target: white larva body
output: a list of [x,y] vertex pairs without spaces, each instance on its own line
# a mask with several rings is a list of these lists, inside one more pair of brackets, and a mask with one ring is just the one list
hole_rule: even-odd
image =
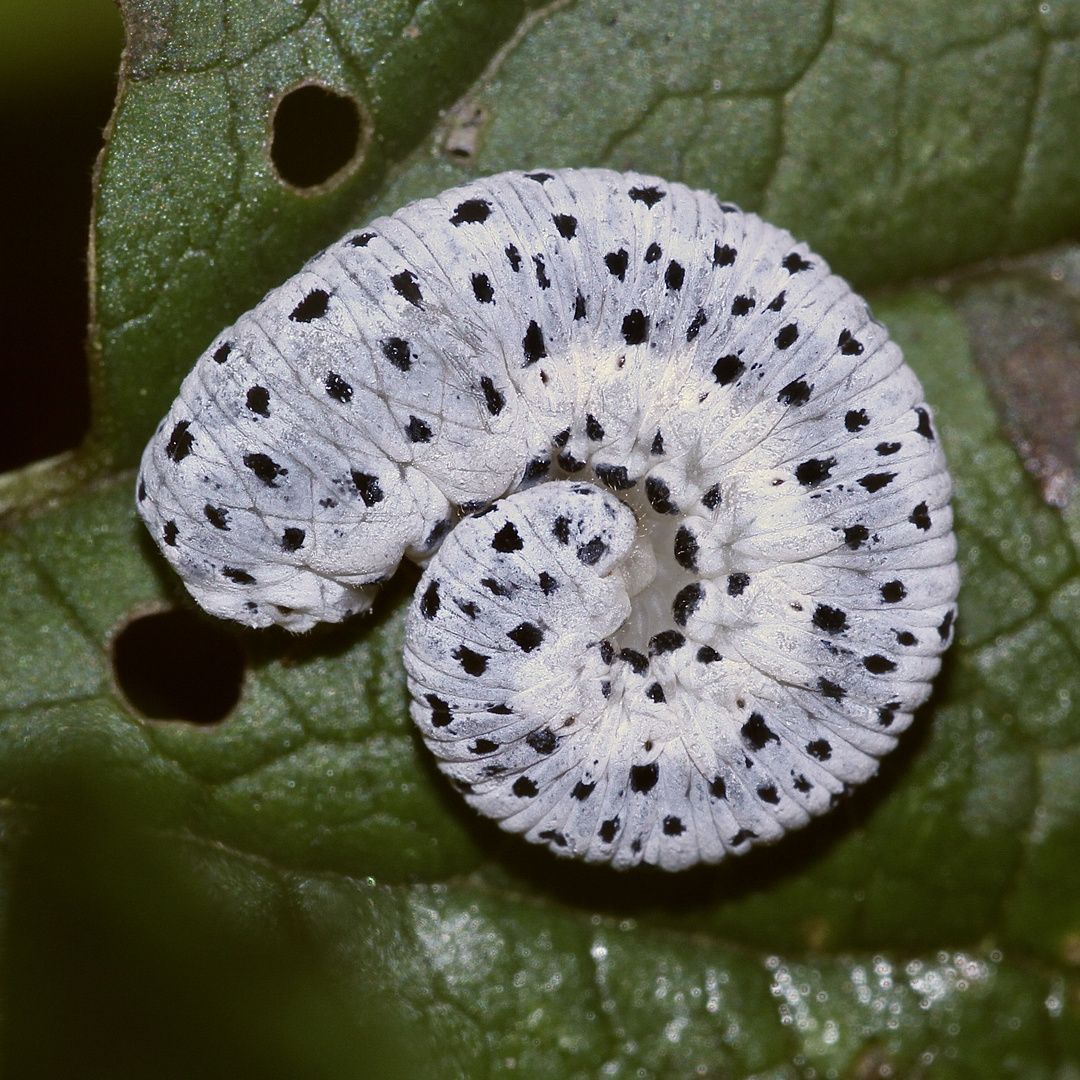
[[918,381],[860,298],[790,234],[685,185],[603,169],[500,174],[419,202],[343,238],[219,336],[197,363],[143,456],[137,504],[162,550],[206,609],[257,627],[277,622],[297,631],[361,611],[404,556],[429,563],[408,616],[405,657],[416,723],[443,768],[474,807],[557,853],[625,867],[646,861],[674,871],[775,839],[826,810],[847,786],[867,780],[926,697],[952,633],[958,582],[946,466]]

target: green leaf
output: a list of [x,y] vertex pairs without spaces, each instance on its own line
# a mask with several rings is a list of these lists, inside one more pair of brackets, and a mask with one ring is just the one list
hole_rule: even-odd
[[[92,442],[73,461],[0,479],[0,499],[11,507],[0,536],[0,809],[5,825],[9,1060],[26,1061],[58,1030],[52,1075],[145,1075],[167,1060],[196,1072],[341,1075],[386,1053],[386,1075],[746,1077],[1069,1077],[1080,1071],[1080,580],[1076,518],[1047,505],[1005,432],[1024,425],[1020,381],[992,374],[986,342],[1054,307],[1074,348],[1080,285],[1041,264],[967,264],[1069,237],[1080,223],[1080,4],[1008,0],[672,5],[596,0],[538,6],[501,0],[129,2],[120,98],[98,171],[92,261],[96,411]],[[959,635],[929,705],[875,780],[831,814],[773,848],[679,876],[562,863],[477,819],[437,773],[408,721],[401,657],[402,615],[417,576],[403,572],[369,618],[304,636],[227,630],[247,658],[240,703],[221,725],[141,718],[116,685],[114,640],[141,615],[188,603],[133,511],[131,467],[194,358],[221,328],[348,226],[469,177],[517,166],[596,165],[643,169],[717,191],[805,237],[859,287],[896,283],[873,304],[924,382],[952,469],[963,584]],[[291,88],[313,80],[349,96],[366,122],[361,158],[317,190],[299,192],[277,177],[269,145],[274,103]],[[190,996],[202,993],[214,1022],[193,1033]],[[80,932],[96,943],[92,964],[72,960]],[[97,1029],[104,1057],[86,1059],[87,1032]],[[956,269],[933,288],[909,280]],[[100,995],[77,989],[104,970]]]

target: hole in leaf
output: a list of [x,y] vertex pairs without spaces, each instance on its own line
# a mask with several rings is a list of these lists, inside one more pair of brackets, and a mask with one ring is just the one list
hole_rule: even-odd
[[181,720],[201,725],[218,723],[230,713],[239,699],[245,664],[243,649],[231,634],[203,617],[184,610],[174,610],[144,616],[133,620],[120,631],[113,643],[113,661],[116,680],[131,705],[146,718],[160,720]]
[[272,120],[271,160],[281,179],[286,183],[305,192],[325,186],[333,179],[343,179],[346,168],[360,162],[367,142],[368,125],[358,100],[319,84],[309,83],[290,90],[278,101]]

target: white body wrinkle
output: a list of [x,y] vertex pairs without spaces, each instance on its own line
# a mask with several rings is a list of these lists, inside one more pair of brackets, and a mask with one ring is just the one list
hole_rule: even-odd
[[774,840],[827,810],[844,790],[869,778],[927,697],[953,630],[958,583],[947,468],[919,382],[862,299],[791,235],[704,192],[636,173],[568,169],[496,175],[412,204],[342,238],[220,335],[198,361],[143,456],[137,505],[162,550],[204,609],[251,626],[283,625],[298,632],[363,611],[404,556],[427,565],[407,619],[405,658],[414,719],[441,768],[476,809],[556,853],[623,868],[646,862],[674,871]]

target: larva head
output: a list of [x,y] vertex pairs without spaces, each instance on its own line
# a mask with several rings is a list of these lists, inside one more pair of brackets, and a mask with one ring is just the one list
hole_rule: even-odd
[[597,169],[504,173],[417,203],[344,237],[218,338],[200,360],[143,459],[139,506],[158,542],[204,607],[258,626],[277,621],[298,629],[362,609],[404,555],[428,565],[408,618],[406,650],[414,717],[441,766],[476,808],[557,853],[626,867],[645,862],[676,870],[773,840],[828,809],[837,795],[869,777],[927,695],[952,631],[958,582],[945,461],[919,383],[863,301],[791,235],[706,194],[650,177]]

